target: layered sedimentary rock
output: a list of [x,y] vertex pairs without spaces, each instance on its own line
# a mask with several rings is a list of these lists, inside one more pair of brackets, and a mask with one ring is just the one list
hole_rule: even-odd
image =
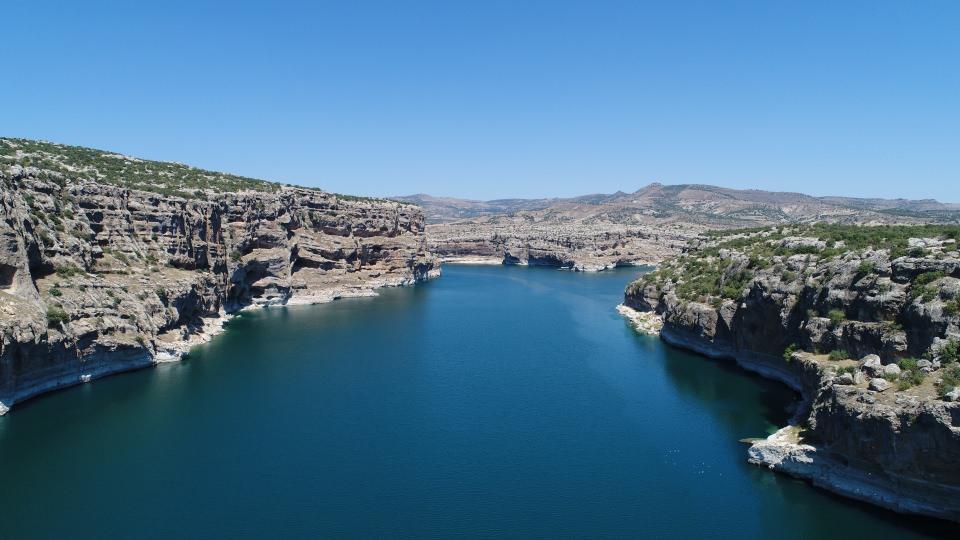
[[[627,287],[624,303],[635,309],[658,314],[664,319],[661,336],[665,341],[712,357],[733,359],[746,368],[789,384],[804,396],[794,423],[767,439],[755,442],[749,452],[750,461],[806,479],[841,494],[897,510],[960,521],[960,364],[957,357],[960,334],[960,257],[955,239],[960,231],[957,227],[866,229],[827,227],[801,230],[773,230],[723,237],[702,244]],[[903,239],[909,233],[935,237]]]
[[72,175],[62,163],[54,170],[8,164],[0,174],[0,414],[21,400],[41,392],[178,357],[192,345],[209,337],[221,327],[226,315],[249,306],[324,302],[342,296],[370,295],[376,287],[410,284],[439,274],[439,265],[426,248],[423,215],[416,206],[390,201],[351,198],[314,190],[265,184],[269,189],[228,192],[197,188],[191,198],[123,187],[102,180],[88,170]]
[[593,226],[582,223],[528,222],[502,218],[483,219],[477,221],[427,225],[429,249],[447,262],[475,262],[488,261],[497,263],[556,267],[582,271],[597,271],[620,266],[632,266],[658,262],[677,253],[695,233],[681,228],[628,227],[607,223]]
[[416,195],[396,198],[423,206],[428,220],[428,235],[431,249],[448,261],[489,262],[554,266],[586,271],[610,268],[615,266],[654,263],[679,254],[686,242],[705,230],[787,223],[802,223],[823,221],[866,224],[935,222],[960,218],[960,205],[923,201],[814,197],[796,193],[781,193],[756,190],[737,190],[705,185],[665,185],[654,183],[632,193],[596,194],[570,198],[477,201]]

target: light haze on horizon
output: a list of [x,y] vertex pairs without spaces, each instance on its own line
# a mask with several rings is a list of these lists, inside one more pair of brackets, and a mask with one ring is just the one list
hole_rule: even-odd
[[565,197],[593,193],[632,192],[652,182],[691,183],[826,195],[923,199],[960,202],[960,3],[944,1],[756,2],[374,2],[165,2],[161,5],[108,1],[90,3],[14,0],[5,3],[4,84],[0,86],[0,136],[36,138],[359,195],[386,196],[420,193],[475,199]]

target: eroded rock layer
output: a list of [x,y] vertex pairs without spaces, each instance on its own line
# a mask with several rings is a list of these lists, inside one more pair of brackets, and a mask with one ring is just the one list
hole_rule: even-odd
[[864,227],[819,226],[719,235],[627,287],[625,305],[662,316],[662,339],[708,356],[734,359],[745,368],[789,384],[805,397],[794,424],[750,447],[750,461],[806,479],[836,492],[897,510],[960,521],[960,286],[960,255],[957,251],[958,227]]
[[474,222],[460,222],[427,225],[427,233],[430,250],[447,262],[492,262],[507,264],[556,267],[580,271],[598,271],[621,266],[634,266],[659,262],[678,253],[695,234],[689,229],[665,226],[660,228],[641,226],[627,227],[611,223],[589,226],[582,223],[537,222],[520,222],[512,218],[482,218]]
[[198,189],[191,198],[127,188],[51,170],[13,165],[0,172],[0,408],[1,414],[16,402],[45,391],[174,358],[219,330],[226,315],[248,306],[323,302],[342,296],[370,295],[376,287],[410,284],[439,274],[439,265],[425,247],[423,215],[417,207],[391,201],[351,198],[309,189],[276,186],[262,191],[221,192]]

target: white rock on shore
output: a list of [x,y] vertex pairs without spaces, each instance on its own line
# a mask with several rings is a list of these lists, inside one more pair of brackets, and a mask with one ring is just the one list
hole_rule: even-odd
[[659,335],[663,325],[663,321],[662,317],[653,312],[645,312],[636,310],[623,304],[619,304],[616,308],[619,313],[627,319],[638,332],[648,335]]

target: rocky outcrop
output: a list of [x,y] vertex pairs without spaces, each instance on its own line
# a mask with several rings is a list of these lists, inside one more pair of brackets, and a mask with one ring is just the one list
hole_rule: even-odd
[[[958,360],[960,265],[953,228],[850,229],[834,228],[750,232],[695,245],[688,253],[627,287],[625,304],[637,310],[655,313],[665,321],[660,335],[666,342],[713,357],[732,359],[745,368],[787,384],[802,394],[802,403],[792,425],[750,446],[749,461],[802,478],[841,494],[896,510],[960,521],[960,404],[953,398],[960,376]],[[905,240],[894,237],[913,233],[945,236]],[[854,238],[851,246],[838,237]]]
[[592,223],[529,222],[508,218],[493,218],[467,222],[459,222],[427,225],[429,248],[446,262],[492,262],[511,265],[547,266],[580,271],[599,271],[620,266],[635,266],[654,263],[677,254],[694,233],[681,228],[627,227],[611,223]]
[[419,194],[395,199],[422,205],[428,220],[427,231],[431,249],[448,262],[493,262],[505,264],[541,265],[585,271],[595,271],[620,266],[656,263],[679,254],[688,241],[707,230],[798,223],[824,222],[872,224],[891,223],[923,223],[956,220],[960,217],[960,205],[923,201],[815,197],[794,193],[781,193],[758,190],[737,190],[705,185],[665,185],[654,183],[632,193],[595,194],[570,198],[476,201]]
[[271,189],[234,192],[197,189],[192,198],[123,187],[77,174],[13,165],[0,173],[0,414],[15,403],[42,392],[179,357],[194,344],[217,332],[229,314],[253,306],[316,303],[346,296],[371,295],[376,287],[410,284],[439,274],[439,266],[425,244],[423,215],[416,206],[390,201],[352,198],[310,189],[269,185]]

